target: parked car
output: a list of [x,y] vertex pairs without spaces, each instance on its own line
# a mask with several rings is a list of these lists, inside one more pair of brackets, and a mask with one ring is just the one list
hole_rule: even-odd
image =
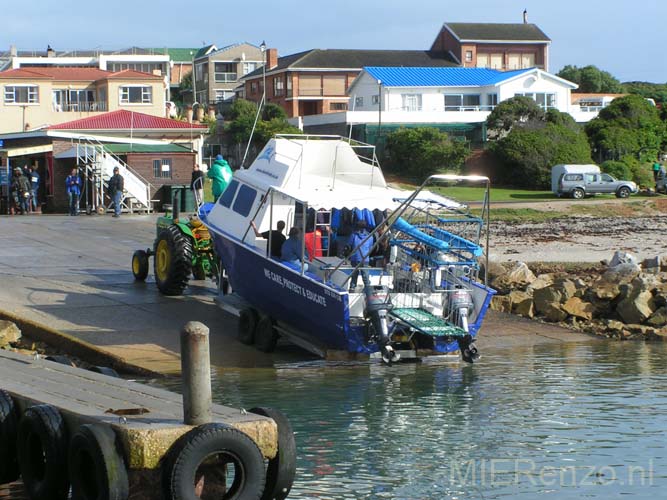
[[635,182],[623,180],[618,180],[606,173],[566,173],[560,177],[558,185],[558,193],[561,195],[568,195],[576,199],[581,199],[588,195],[601,194],[614,194],[619,198],[628,198],[630,194],[638,192],[638,188]]

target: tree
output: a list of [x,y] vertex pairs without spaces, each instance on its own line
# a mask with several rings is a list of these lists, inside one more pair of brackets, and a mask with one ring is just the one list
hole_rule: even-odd
[[656,108],[642,97],[635,95],[628,95],[614,100],[610,105],[602,109],[596,118],[590,121],[585,128],[592,147],[597,151],[599,161],[610,160],[622,160],[626,155],[637,158],[642,157],[653,160],[664,145],[667,138],[665,134],[665,124],[661,121]]
[[518,96],[506,100],[497,105],[489,115],[486,120],[487,132],[489,139],[505,137],[515,124],[526,124],[532,121],[540,121],[544,119],[544,112],[534,100],[528,97],[522,96]]
[[563,163],[591,163],[590,150],[586,136],[583,131],[574,121],[570,115],[555,110],[551,110],[544,115],[543,120],[535,120],[514,126],[508,134],[491,146],[491,151],[499,161],[500,167],[496,180],[509,185],[531,188],[547,189],[550,185],[551,166]]
[[[665,112],[667,101],[667,84],[660,84],[645,82],[625,82],[623,85],[628,93],[639,95],[648,99],[653,99],[656,104],[661,107],[663,113]],[[660,117],[665,121],[665,116]]]
[[608,72],[599,69],[593,65],[589,65],[582,68],[571,65],[567,65],[557,73],[557,76],[570,81],[579,85],[578,91],[584,93],[621,93],[625,91],[623,85],[614,77]]
[[463,141],[450,138],[447,134],[435,128],[420,127],[416,128],[402,128],[389,133],[386,137],[387,166],[396,172],[413,177],[420,181],[429,175],[440,171],[459,172],[464,163],[469,151],[467,144]]

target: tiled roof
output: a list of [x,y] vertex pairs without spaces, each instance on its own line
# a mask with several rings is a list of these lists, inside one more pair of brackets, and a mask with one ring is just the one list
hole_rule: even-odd
[[[360,69],[366,66],[444,67],[457,66],[456,62],[452,60],[450,55],[440,52],[413,50],[368,50],[346,49],[314,49],[278,58],[278,65],[273,68],[267,68],[267,71],[274,71],[284,69]],[[261,68],[249,74],[245,78],[262,75]]]
[[161,79],[161,77],[147,73],[138,72],[133,70],[125,70],[117,72],[111,72],[89,67],[26,67],[24,68],[14,69],[0,72],[0,79],[30,79],[34,80],[41,79],[48,79],[60,81],[95,81],[109,79],[138,79],[142,80],[153,79]]
[[159,117],[137,112],[133,112],[125,110],[118,110],[112,112],[59,124],[48,127],[48,130],[119,130],[142,129],[195,129],[200,130],[209,128],[207,126]]
[[492,69],[482,68],[472,68],[450,67],[443,68],[423,67],[418,68],[396,67],[365,67],[364,70],[374,78],[381,81],[383,86],[392,87],[460,87],[493,85],[521,74],[532,71],[534,69],[526,69],[504,72]]
[[551,40],[536,24],[518,23],[445,23],[445,27],[449,28],[460,40],[473,41],[532,41],[547,42]]

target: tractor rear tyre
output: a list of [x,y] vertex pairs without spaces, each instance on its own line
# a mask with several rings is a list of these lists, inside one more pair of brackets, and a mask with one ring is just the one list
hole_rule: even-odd
[[188,283],[192,270],[193,248],[190,238],[182,233],[178,226],[172,225],[160,231],[155,247],[154,266],[156,283],[161,293],[168,296],[181,295]]
[[132,259],[132,272],[134,277],[136,281],[145,281],[148,275],[149,271],[149,261],[147,252],[144,250],[138,250],[133,253]]

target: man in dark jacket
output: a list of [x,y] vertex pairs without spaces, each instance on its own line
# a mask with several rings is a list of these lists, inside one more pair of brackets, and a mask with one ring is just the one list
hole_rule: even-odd
[[110,179],[108,184],[111,197],[113,201],[114,207],[114,213],[113,217],[119,217],[121,213],[121,207],[122,197],[124,189],[124,181],[123,177],[119,173],[119,168],[115,167],[113,171],[114,175]]
[[79,212],[79,199],[82,185],[80,177],[79,177],[77,168],[73,168],[70,175],[65,179],[66,188],[69,200],[69,211],[71,216],[76,216]]
[[27,177],[22,173],[21,169],[17,167],[14,171],[12,178],[12,189],[16,210],[20,210],[21,215],[25,214],[29,211],[30,189],[30,183]]

